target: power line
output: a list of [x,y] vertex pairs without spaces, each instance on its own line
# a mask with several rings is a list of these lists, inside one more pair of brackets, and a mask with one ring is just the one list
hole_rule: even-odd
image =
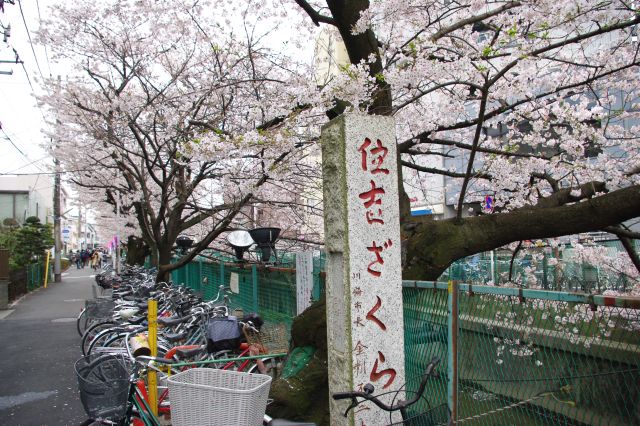
[[9,136],[4,129],[0,128],[0,129],[5,136],[4,138],[10,142],[15,149],[29,161],[31,161],[31,159],[19,148]]
[[43,80],[45,79],[40,67],[35,51],[30,34],[23,11],[22,7],[21,0],[18,0],[18,2],[19,8],[28,38],[35,61],[39,72]]
[[[45,44],[44,43],[45,56],[49,72],[49,76],[51,76],[52,75],[49,58],[48,53],[47,45]],[[42,22],[40,10],[39,0],[36,0],[36,4],[38,13],[38,17],[40,26],[42,25]]]
[[[51,172],[27,173],[0,173],[0,176],[5,176],[9,175],[16,176],[21,176],[42,175],[55,175],[57,171],[53,171]],[[89,171],[93,171],[96,169],[77,169],[79,170],[74,170],[60,171],[61,174],[65,174],[79,172]]]
[[11,47],[15,55],[17,60],[16,63],[20,63],[24,71],[33,94],[35,95],[35,90],[24,64],[24,61],[18,59],[20,58],[18,53],[15,48]]
[[35,160],[34,160],[29,163],[18,168],[12,170],[8,172],[0,173],[1,174],[5,175],[10,174],[14,174],[14,172],[21,170],[34,164],[35,163],[42,161],[46,159],[50,158],[48,155]]
[[[34,96],[35,96],[36,93],[33,85],[29,76],[29,74],[24,64],[24,61],[18,59],[20,58],[18,53],[15,48],[11,47],[16,57],[16,63],[20,63],[26,76],[30,87]],[[35,103],[43,119],[44,123],[48,126],[48,124],[46,120],[46,118],[39,103]]]

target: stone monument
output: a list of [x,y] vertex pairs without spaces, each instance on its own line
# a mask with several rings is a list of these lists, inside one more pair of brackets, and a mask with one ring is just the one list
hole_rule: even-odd
[[[404,348],[398,184],[395,124],[393,118],[352,113],[339,116],[323,127],[321,139],[323,160],[323,183],[327,268],[326,289],[329,389],[330,393],[359,390],[368,383],[374,384],[377,394],[400,389],[404,384]],[[349,402],[330,399],[331,425],[371,426],[389,423],[389,414],[368,403],[353,410],[351,420],[342,416]],[[390,394],[386,402],[403,399],[404,395]]]

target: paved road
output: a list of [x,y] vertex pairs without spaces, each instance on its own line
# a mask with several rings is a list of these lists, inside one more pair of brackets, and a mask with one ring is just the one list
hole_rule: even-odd
[[80,340],[76,330],[76,316],[84,305],[84,301],[94,296],[93,271],[89,268],[77,270],[74,266],[63,275],[61,283],[50,283],[47,289],[42,288],[28,295],[10,308],[14,311],[0,311],[0,384],[0,425],[18,426],[23,425],[78,425],[86,418],[79,400],[73,364],[81,355],[79,346]]

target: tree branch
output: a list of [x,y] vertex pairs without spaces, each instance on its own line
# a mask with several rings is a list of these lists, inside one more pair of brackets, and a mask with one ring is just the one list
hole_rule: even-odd
[[467,25],[482,21],[486,19],[499,14],[507,10],[517,7],[521,6],[521,2],[511,2],[504,5],[498,8],[479,15],[473,16],[459,21],[451,25],[440,30],[433,35],[430,39],[434,42],[441,38],[447,34],[450,33]]
[[640,239],[640,234],[639,232],[635,232],[625,229],[622,228],[618,226],[612,226],[610,227],[604,228],[603,230],[610,233],[622,238],[635,239]]
[[312,20],[316,26],[320,26],[320,22],[330,24],[335,26],[336,22],[333,18],[326,16],[322,15],[318,12],[310,5],[304,0],[295,0],[298,5],[307,13]]
[[553,238],[566,235],[599,231],[637,217],[640,207],[640,185],[635,185],[576,203],[561,206],[525,208],[509,212],[463,218],[458,220],[450,219],[436,221],[425,218],[412,218],[417,225],[405,234],[408,242],[407,251],[410,255],[405,261],[404,279],[437,279],[444,270],[455,260],[473,254],[494,249],[516,241],[535,239]]
[[629,238],[620,236],[618,237],[626,251],[635,267],[637,271],[640,271],[640,257],[635,249],[633,242]]
[[[464,173],[460,173],[454,172],[433,168],[421,166],[401,159],[401,164],[406,167],[422,172],[435,174],[447,176],[455,178],[463,178],[467,175]],[[486,179],[490,180],[493,177],[487,173],[475,171],[477,172],[473,172],[472,176],[476,178]]]

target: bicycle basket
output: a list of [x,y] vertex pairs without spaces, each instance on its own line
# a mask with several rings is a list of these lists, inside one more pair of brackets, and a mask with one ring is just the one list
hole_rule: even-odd
[[122,355],[110,355],[89,356],[79,359],[74,365],[77,378],[81,401],[87,415],[93,419],[105,419],[116,421],[124,417],[126,413],[127,403],[129,393],[131,362]]
[[286,325],[283,323],[266,323],[258,333],[251,330],[245,330],[245,336],[249,344],[258,344],[262,346],[267,353],[287,353],[289,348]]
[[85,304],[86,310],[86,314],[87,318],[96,319],[103,319],[110,318],[113,314],[115,306],[115,302],[109,299],[92,299],[90,300],[86,300]]
[[262,424],[262,420],[264,415],[272,378],[266,375],[207,368],[194,368],[177,374],[167,379],[171,401],[172,426],[190,426],[194,425],[223,426],[233,425],[244,426],[254,426]]

